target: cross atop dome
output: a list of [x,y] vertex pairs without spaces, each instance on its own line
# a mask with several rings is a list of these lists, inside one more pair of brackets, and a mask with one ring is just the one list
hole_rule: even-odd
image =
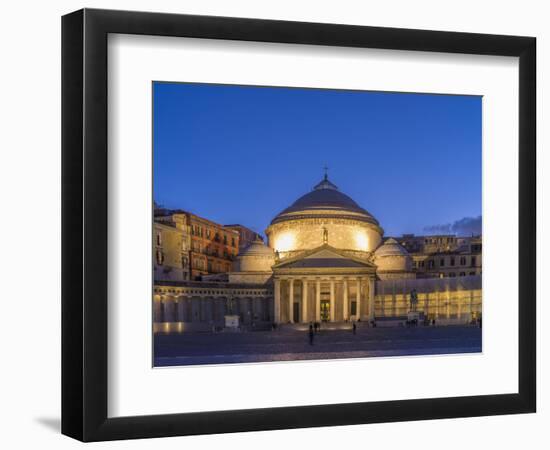
[[324,173],[324,179],[313,188],[314,190],[327,189],[338,190],[338,187],[334,184],[328,180],[328,167],[325,163],[325,166],[323,167]]

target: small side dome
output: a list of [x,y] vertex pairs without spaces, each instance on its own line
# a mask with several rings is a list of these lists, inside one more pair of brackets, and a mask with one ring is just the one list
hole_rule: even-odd
[[402,246],[393,238],[388,238],[374,253],[375,258],[374,261],[378,268],[378,272],[408,272],[412,271],[412,259],[406,249]]
[[234,271],[239,272],[264,272],[271,271],[272,266],[275,264],[275,256],[274,252],[270,247],[266,246],[261,238],[258,235],[255,240],[238,255],[233,267]]

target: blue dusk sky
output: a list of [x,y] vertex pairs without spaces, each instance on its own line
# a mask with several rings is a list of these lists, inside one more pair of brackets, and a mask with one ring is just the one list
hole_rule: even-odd
[[319,182],[327,164],[329,179],[360,205],[376,217],[388,235],[454,232],[465,234],[479,226],[481,213],[481,167],[482,97],[335,90],[172,83],[153,83],[154,120],[154,200],[165,207],[184,209],[223,224],[240,223],[262,234],[272,218]]

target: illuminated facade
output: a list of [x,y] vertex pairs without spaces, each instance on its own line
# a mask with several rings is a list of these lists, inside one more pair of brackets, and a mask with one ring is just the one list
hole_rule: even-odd
[[[223,326],[224,316],[238,315],[241,326],[259,329],[276,324],[308,324],[312,322],[342,322],[357,321],[381,325],[402,323],[411,311],[411,291],[416,293],[418,301],[414,309],[424,320],[437,320],[440,324],[467,323],[481,315],[481,238],[455,238],[445,241],[426,236],[383,239],[383,229],[373,216],[340,190],[325,175],[324,179],[274,218],[265,231],[268,241],[267,245],[258,237],[240,252],[233,262],[231,270],[224,273],[204,275],[201,283],[155,283],[154,307],[157,330],[178,325],[184,330],[210,326]],[[459,254],[456,264],[464,263],[464,270],[456,271],[456,278],[447,271],[426,269],[419,262],[454,257]]]
[[191,245],[189,229],[186,216],[182,214],[172,215],[169,219],[157,222],[156,220],[153,225],[153,256],[154,278],[157,281],[182,281],[189,280],[191,276],[190,271],[189,257]]
[[[180,245],[178,242],[166,240],[162,250],[165,255],[187,252],[185,256],[181,255],[182,262],[185,258],[186,269],[188,273],[187,279],[197,280],[206,275],[231,271],[233,262],[239,251],[240,234],[236,229],[222,225],[192,213],[181,210],[169,210],[161,208],[155,205],[154,229],[164,226],[175,228],[185,235],[185,244]],[[155,280],[176,280],[172,278],[160,277],[160,273],[168,271],[168,260],[165,264],[163,259],[159,253],[159,249],[157,245],[154,250],[155,256]]]

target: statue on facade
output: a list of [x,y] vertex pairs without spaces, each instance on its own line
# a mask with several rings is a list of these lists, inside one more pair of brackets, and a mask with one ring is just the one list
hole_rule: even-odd
[[416,289],[413,289],[410,293],[410,311],[412,312],[416,312],[417,309],[418,297]]
[[234,298],[232,297],[227,297],[227,305],[228,315],[233,315],[233,310]]
[[328,244],[328,231],[324,226],[323,229],[323,244]]

